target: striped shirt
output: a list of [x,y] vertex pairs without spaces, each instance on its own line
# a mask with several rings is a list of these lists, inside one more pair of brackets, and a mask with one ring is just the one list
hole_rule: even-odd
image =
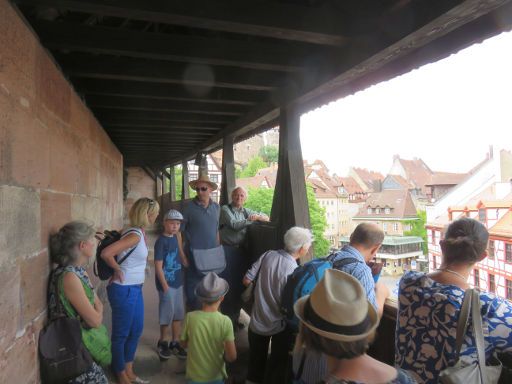
[[367,294],[367,297],[371,304],[378,310],[377,306],[375,290],[375,283],[372,275],[371,268],[366,265],[366,261],[359,251],[350,245],[346,245],[338,252],[334,260],[337,261],[346,258],[354,258],[358,260],[358,262],[347,264],[338,269],[349,274],[358,279],[364,288]]

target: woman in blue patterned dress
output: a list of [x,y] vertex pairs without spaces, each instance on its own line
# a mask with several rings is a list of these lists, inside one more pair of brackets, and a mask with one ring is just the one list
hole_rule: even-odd
[[[410,372],[420,383],[437,383],[439,372],[455,364],[455,347],[457,323],[465,291],[470,287],[467,280],[476,263],[488,256],[487,249],[489,235],[487,229],[478,221],[468,218],[464,218],[455,221],[447,228],[444,239],[440,242],[443,258],[440,268],[428,274],[410,272],[404,275],[400,282],[399,295],[399,308],[396,329],[396,337],[395,362],[397,366]],[[481,292],[480,295],[487,359],[495,352],[512,354],[512,303],[487,292]],[[476,358],[476,351],[474,337],[469,327],[461,351],[461,358],[473,362]]]

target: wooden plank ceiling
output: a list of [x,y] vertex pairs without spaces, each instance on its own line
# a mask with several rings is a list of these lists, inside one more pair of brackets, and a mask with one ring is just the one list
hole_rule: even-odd
[[239,138],[277,124],[280,107],[294,103],[303,108],[311,108],[447,55],[473,42],[510,28],[510,3],[504,0],[471,1],[449,0],[272,0],[263,1],[189,0],[183,1],[143,0],[13,0],[27,20],[123,154],[126,165],[148,166],[155,169],[194,155],[197,151],[217,147],[225,134],[234,134]]

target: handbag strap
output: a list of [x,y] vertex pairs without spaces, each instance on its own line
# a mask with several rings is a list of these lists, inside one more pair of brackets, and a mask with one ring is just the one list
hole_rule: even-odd
[[473,292],[473,289],[467,289],[465,292],[463,301],[459,317],[457,326],[456,341],[456,361],[458,361],[460,356],[460,352],[464,338],[466,334],[468,321],[469,319],[469,314],[471,310],[471,306],[472,302],[471,300]]
[[475,337],[475,341],[480,369],[480,373],[482,377],[482,381],[483,383],[487,382],[485,372],[486,362],[485,353],[485,349],[481,311],[480,299],[478,291],[473,289],[472,302],[472,322],[473,330]]
[[262,257],[259,268],[253,281],[253,282],[255,285],[259,276],[262,265],[266,256],[272,251],[267,251]]
[[484,341],[480,299],[479,291],[475,289],[466,289],[457,326],[456,347],[456,361],[458,361],[460,357],[460,352],[465,335],[466,335],[469,317],[469,313],[471,312],[472,318],[472,328],[475,339],[479,369],[482,381],[485,383],[485,369],[486,365]]

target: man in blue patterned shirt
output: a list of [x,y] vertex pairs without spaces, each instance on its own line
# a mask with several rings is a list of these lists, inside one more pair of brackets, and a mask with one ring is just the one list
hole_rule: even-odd
[[[350,274],[360,281],[367,293],[368,299],[377,310],[380,316],[382,314],[385,300],[389,296],[390,292],[386,285],[380,282],[375,283],[372,274],[371,269],[366,263],[372,261],[380,247],[384,239],[384,233],[380,227],[372,223],[361,223],[355,229],[350,238],[350,243],[341,249],[337,254],[334,260],[334,268]],[[345,263],[341,260],[347,259]]]

